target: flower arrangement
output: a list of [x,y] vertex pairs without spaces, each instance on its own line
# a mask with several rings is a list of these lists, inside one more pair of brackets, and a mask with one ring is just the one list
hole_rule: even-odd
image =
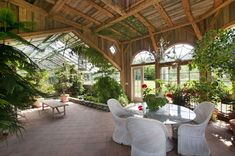
[[[154,94],[149,93],[151,92],[151,89],[147,87],[147,85],[146,84],[142,84],[143,94],[143,99],[147,104],[149,110],[154,111],[165,105],[168,101],[166,98],[167,97],[161,96],[157,96]],[[139,110],[141,109],[140,107]]]

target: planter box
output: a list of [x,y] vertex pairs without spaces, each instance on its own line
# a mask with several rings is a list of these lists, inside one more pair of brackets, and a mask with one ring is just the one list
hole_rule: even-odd
[[93,108],[100,110],[107,111],[105,112],[110,112],[109,108],[106,104],[98,103],[91,101],[81,100],[81,99],[69,97],[69,101],[79,104],[87,106]]

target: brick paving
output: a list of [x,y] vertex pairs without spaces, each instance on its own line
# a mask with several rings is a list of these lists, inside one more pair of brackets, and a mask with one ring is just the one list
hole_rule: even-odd
[[[51,109],[46,109],[44,112],[39,109],[30,110],[21,114],[26,115],[22,120],[25,125],[25,130],[22,138],[18,138],[15,136],[10,136],[7,141],[0,141],[0,156],[130,156],[130,147],[117,144],[113,142],[111,138],[114,127],[114,123],[110,113],[98,110],[77,104],[70,103],[67,109],[67,115],[64,117],[52,118]],[[230,156],[235,156],[235,146],[231,145],[230,138],[232,133],[228,131],[224,123],[218,122],[219,123],[209,125],[206,131],[206,134],[213,156],[219,156],[223,155]],[[176,149],[175,149],[166,155],[173,156],[177,155]]]

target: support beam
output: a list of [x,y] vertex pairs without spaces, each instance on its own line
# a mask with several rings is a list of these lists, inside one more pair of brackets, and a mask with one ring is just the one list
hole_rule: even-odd
[[104,3],[110,8],[116,12],[120,15],[122,16],[126,14],[125,11],[121,8],[122,7],[116,4],[111,0],[100,0]]
[[95,24],[99,25],[102,23],[97,20],[91,17],[76,9],[71,7],[72,6],[70,6],[66,4],[66,5],[63,6],[64,9],[68,11],[74,15],[85,18],[85,19],[90,21],[91,22],[95,23]]
[[115,44],[119,52],[120,50],[121,52],[121,49],[119,45],[121,44],[116,40],[108,36],[101,35],[97,35],[100,37],[109,41],[113,42],[113,44]]
[[95,30],[95,32],[98,32],[120,21],[124,20],[124,19],[136,14],[142,10],[146,8],[159,2],[161,0],[147,0],[149,1],[145,1],[136,6],[132,8],[124,15],[113,20],[108,22],[109,23],[104,24]]
[[23,0],[9,0],[9,2],[13,4],[27,9],[33,12],[39,13],[40,14],[44,16],[47,16],[48,14],[46,11],[38,7],[27,2]]
[[47,36],[59,33],[63,33],[70,32],[75,29],[72,27],[68,27],[64,28],[61,28],[49,30],[42,31],[32,32],[23,33],[17,34],[24,38],[41,37]]
[[72,32],[76,35],[83,41],[88,45],[94,48],[98,51],[109,61],[119,70],[121,70],[120,64],[119,66],[114,60],[113,60],[105,53],[94,43],[85,36],[79,32],[75,30],[75,31]]
[[193,28],[198,39],[201,39],[202,37],[201,31],[200,30],[198,26],[195,21],[191,11],[190,5],[190,1],[188,0],[181,0],[184,10],[185,13],[187,17]]
[[[222,9],[230,4],[235,1],[235,0],[228,0],[222,3],[222,4],[215,8],[211,9],[207,12],[197,18],[196,18],[195,22],[199,22],[205,19],[214,14],[220,9]],[[187,23],[178,24],[168,28],[169,27],[164,28],[160,31],[152,33],[154,34],[154,35],[166,32],[177,29],[190,25],[192,24],[189,22],[185,22]],[[130,40],[133,41],[135,41],[150,37],[150,35],[144,35],[146,36],[138,37],[137,38]],[[127,42],[123,42],[124,44],[129,42],[131,41],[125,41]]]
[[60,8],[61,10],[62,8],[66,2],[66,0],[57,0],[56,3],[50,11],[49,13],[50,15],[55,14],[58,12],[59,12]]
[[86,2],[90,4],[90,5],[98,10],[109,17],[113,17],[113,14],[107,10],[100,6],[92,0],[86,0]]
[[147,20],[141,15],[138,13],[134,15],[138,20],[152,32],[155,32],[155,27]]
[[[218,16],[222,11],[220,8],[214,15],[209,25],[209,28],[206,30],[208,30],[212,28],[213,28],[214,25]],[[218,7],[219,6],[223,3],[223,0],[214,0],[214,8]]]
[[171,19],[163,7],[160,3],[156,3],[154,6],[156,10],[160,13],[161,17],[165,20],[168,25],[169,26],[173,26],[174,25]]
[[72,26],[75,28],[83,30],[89,30],[87,29],[80,24],[75,22],[71,20],[69,20],[61,16],[57,15],[52,17],[54,18],[53,19],[64,24]]

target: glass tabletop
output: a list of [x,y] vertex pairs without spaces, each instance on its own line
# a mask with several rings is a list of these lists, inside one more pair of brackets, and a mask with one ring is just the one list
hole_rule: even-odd
[[180,123],[189,122],[195,118],[196,116],[196,114],[191,110],[185,107],[176,105],[174,104],[167,104],[163,106],[163,107],[156,111],[147,111],[144,116],[144,117],[149,118],[155,119],[160,121],[164,123],[165,124],[176,124]]

